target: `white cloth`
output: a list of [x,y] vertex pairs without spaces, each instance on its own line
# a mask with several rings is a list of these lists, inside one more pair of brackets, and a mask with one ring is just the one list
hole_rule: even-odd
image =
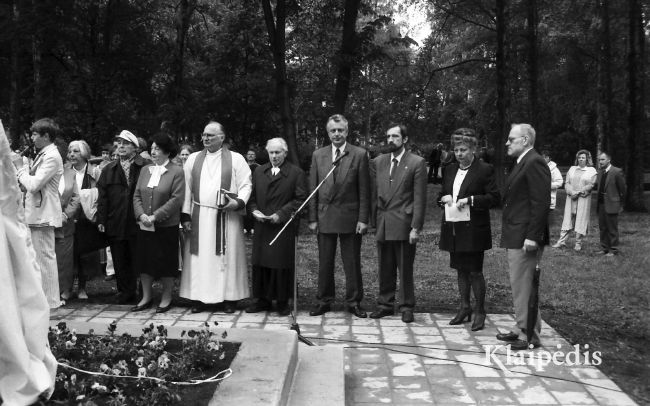
[[65,188],[65,181],[64,176],[61,176],[60,180],[59,181],[58,191],[60,196],[62,196],[64,192]]
[[42,392],[52,393],[54,386],[57,363],[49,348],[47,337],[49,322],[49,311],[46,299],[42,289],[29,230],[24,223],[24,214],[20,203],[21,195],[15,179],[15,171],[9,156],[10,148],[0,122],[0,296],[2,300],[3,310],[0,315],[0,396],[6,406],[20,406],[34,403]]
[[161,165],[153,165],[149,166],[149,169],[151,176],[147,185],[148,188],[154,188],[158,186],[161,177],[167,170],[166,165],[170,162],[167,160]]
[[333,163],[337,158],[336,151],[338,148],[339,152],[339,156],[342,155],[345,150],[345,148],[347,144],[347,142],[345,142],[342,146],[338,147],[335,147],[334,144],[331,144],[332,148],[332,159]]
[[[591,167],[580,168],[579,166],[572,166],[567,173],[565,183],[565,188],[567,195],[562,226],[561,230],[575,230],[575,232],[583,235],[587,234],[589,224],[591,204],[591,191],[596,181],[597,176],[597,172],[595,168]],[[575,200],[571,199],[568,195],[585,191],[590,192],[584,197],[579,197]],[[573,215],[576,219],[571,219]]]
[[280,170],[280,168],[278,167],[272,167],[271,172],[272,170],[272,175],[274,175],[274,176],[278,174]]
[[97,210],[98,190],[97,188],[92,188],[88,189],[80,189],[79,192],[80,203],[84,214],[86,218],[92,222],[95,222],[95,218]]
[[[191,255],[190,250],[190,237],[186,236],[185,253],[181,277],[180,296],[188,299],[200,301],[204,303],[218,303],[227,300],[238,300],[249,297],[248,271],[245,242],[242,223],[243,210],[238,212],[227,212],[226,223],[226,254],[222,256],[216,254],[216,234],[217,210],[205,206],[200,209],[199,219],[200,227],[195,224],[192,225],[192,232],[199,232],[198,241],[198,255]],[[221,149],[215,153],[207,153],[201,171],[199,200],[202,204],[216,206],[217,192],[221,187]],[[250,169],[242,155],[231,151],[232,161],[232,174],[230,192],[236,193],[246,204],[250,196],[252,187]],[[185,201],[181,212],[191,214],[194,198],[192,191],[192,169],[199,152],[190,155],[184,167],[186,186]]]
[[556,163],[552,161],[548,161],[548,166],[551,173],[551,200],[550,209],[554,210],[556,206],[557,196],[557,189],[563,185],[563,179],[560,171],[558,168]]

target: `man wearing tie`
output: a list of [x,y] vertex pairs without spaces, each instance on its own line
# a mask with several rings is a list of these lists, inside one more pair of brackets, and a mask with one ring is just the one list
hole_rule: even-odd
[[610,257],[619,254],[618,245],[619,240],[618,227],[618,215],[622,208],[621,202],[624,201],[626,193],[626,186],[622,170],[611,165],[611,158],[608,153],[602,152],[598,157],[600,169],[597,180],[598,188],[597,209],[600,233],[600,241],[602,250],[598,253]]
[[542,255],[544,246],[549,243],[548,218],[551,196],[551,176],[549,168],[544,158],[533,149],[536,135],[532,126],[528,124],[513,124],[506,143],[508,157],[516,158],[517,162],[508,177],[503,195],[502,234],[500,247],[506,248],[516,325],[511,332],[497,334],[497,339],[511,343],[511,350],[522,350],[540,345],[541,319],[537,316],[530,343],[527,340],[526,328],[528,317],[528,303],[531,296],[534,273]]
[[379,264],[379,284],[378,309],[370,314],[370,318],[379,318],[394,314],[397,269],[399,269],[400,282],[398,300],[403,322],[409,323],[414,321],[413,310],[415,303],[413,272],[413,266],[416,250],[416,246],[424,221],[426,201],[427,177],[426,161],[421,157],[406,150],[405,145],[408,140],[406,126],[392,123],[387,130],[387,142],[391,149],[391,153],[382,155],[376,158],[371,166],[372,188],[372,224],[376,226],[376,234]]
[[363,290],[360,255],[362,236],[366,231],[369,218],[369,205],[370,189],[368,160],[366,150],[346,142],[348,131],[348,122],[344,116],[337,114],[329,117],[326,128],[332,145],[318,149],[313,153],[309,181],[312,192],[336,164],[336,169],[324,183],[311,201],[309,207],[309,228],[318,234],[319,257],[318,304],[309,314],[313,316],[321,315],[331,310],[331,305],[335,297],[334,264],[338,238],[340,243],[343,266],[346,278],[346,292],[345,297],[348,311],[358,317],[368,317],[362,308]]

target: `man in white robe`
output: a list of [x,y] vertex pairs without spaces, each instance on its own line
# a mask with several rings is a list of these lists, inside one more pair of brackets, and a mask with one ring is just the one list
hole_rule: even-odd
[[[207,304],[224,303],[225,312],[231,313],[235,311],[237,301],[250,296],[247,277],[248,272],[242,223],[246,205],[251,193],[251,174],[248,164],[243,156],[230,150],[224,145],[225,133],[221,124],[211,121],[205,128],[202,137],[204,150],[191,154],[184,165],[186,185],[185,201],[182,210],[182,226],[186,233],[185,254],[179,296],[195,301],[192,313],[204,311]],[[228,191],[220,206],[218,200],[218,191]]]

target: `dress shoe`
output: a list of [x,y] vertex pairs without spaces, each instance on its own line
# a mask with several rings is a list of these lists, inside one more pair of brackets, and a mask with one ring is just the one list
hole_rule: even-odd
[[129,311],[136,312],[142,311],[148,309],[153,306],[153,302],[154,301],[150,300],[149,301],[141,305],[137,305],[132,307]]
[[456,315],[451,321],[450,319],[449,325],[458,325],[463,323],[466,317],[468,322],[472,321],[471,320],[472,310],[471,308],[461,308]]
[[106,275],[104,279],[106,281],[111,281],[115,279],[115,274],[109,274],[111,275]]
[[517,339],[517,340],[510,342],[510,349],[514,351],[518,351],[523,350],[538,348],[540,345],[539,343],[529,342],[525,340],[521,340]]
[[283,304],[279,304],[277,307],[277,312],[279,316],[289,316],[291,313],[291,309],[287,303]]
[[257,301],[251,305],[246,308],[245,311],[247,313],[255,313],[272,310],[271,309],[271,305],[267,302]]
[[228,314],[232,314],[236,312],[236,303],[232,302],[225,302],[224,305],[224,313]]
[[483,329],[484,327],[485,322],[486,314],[482,314],[478,313],[475,316],[474,322],[472,323],[471,330],[474,331],[478,331]]
[[391,309],[381,308],[372,312],[369,316],[369,317],[374,319],[386,317],[384,316],[393,316],[395,312]]
[[156,309],[156,313],[164,313],[171,309],[172,305],[172,302],[170,302],[167,306],[161,307],[163,306],[158,306]]
[[557,243],[550,246],[553,248],[566,248],[566,244],[562,243]]
[[402,318],[401,318],[404,323],[412,323],[414,320],[414,315],[412,310],[408,309],[402,312]]
[[321,305],[317,305],[314,309],[309,312],[310,316],[319,316],[331,311],[331,307],[330,304],[319,304]]
[[203,312],[207,310],[207,305],[203,303],[199,302],[198,301],[191,309],[191,313],[199,313]]
[[88,295],[85,289],[79,289],[79,290],[77,295],[78,299],[82,300],[86,300],[88,299]]
[[347,309],[348,312],[354,315],[359,318],[366,318],[367,316],[367,312],[360,307],[360,305],[355,305],[353,306],[349,306]]
[[518,340],[519,335],[512,332],[507,332],[509,333],[498,333],[496,336],[497,339],[501,341],[514,341]]
[[599,255],[604,255],[608,254],[608,251],[602,250],[598,251],[594,254]]
[[616,255],[616,254],[612,252],[609,252],[604,255],[607,257],[612,257]]

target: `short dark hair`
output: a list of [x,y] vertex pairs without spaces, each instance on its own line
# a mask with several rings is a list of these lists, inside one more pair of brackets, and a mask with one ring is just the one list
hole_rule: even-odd
[[408,136],[407,131],[407,127],[404,125],[399,123],[393,122],[388,125],[387,130],[389,130],[392,128],[398,127],[400,131],[400,136],[401,134],[402,138],[407,138]]
[[164,153],[169,154],[169,159],[173,158],[177,155],[178,151],[178,146],[171,136],[165,133],[157,133],[152,139],[152,146],[154,142]]
[[53,119],[49,118],[42,118],[33,123],[30,129],[31,132],[36,132],[42,135],[46,135],[47,134],[51,142],[54,142],[60,130],[58,126]]

